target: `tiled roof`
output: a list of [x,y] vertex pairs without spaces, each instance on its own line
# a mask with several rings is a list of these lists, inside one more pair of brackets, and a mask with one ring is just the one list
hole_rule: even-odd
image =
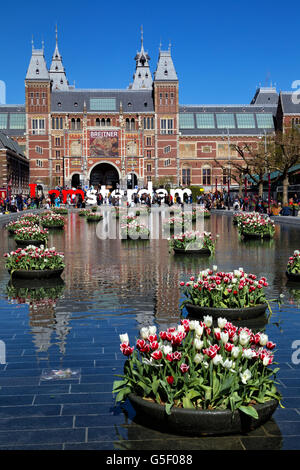
[[[154,106],[152,90],[95,90],[76,89],[71,91],[62,92],[58,91],[53,92],[51,96],[51,111],[54,112],[70,113],[75,112],[79,113],[83,112],[85,102],[87,111],[88,112],[112,112],[119,113],[120,109],[120,105],[122,102],[123,113],[129,113],[154,112]],[[115,99],[115,108],[114,110],[109,107],[98,111],[92,107],[92,110],[90,99]]]
[[300,114],[300,93],[294,92],[282,92],[280,93],[280,97],[282,108],[284,114]]
[[21,148],[18,144],[17,142],[12,139],[7,135],[3,132],[0,131],[0,148],[4,149],[8,149],[12,151],[25,158],[25,156]]

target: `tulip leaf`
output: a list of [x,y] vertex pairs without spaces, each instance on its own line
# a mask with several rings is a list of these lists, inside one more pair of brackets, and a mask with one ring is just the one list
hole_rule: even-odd
[[252,417],[256,419],[258,419],[258,414],[256,410],[251,406],[241,406],[240,405],[239,410]]
[[184,396],[186,397],[183,397],[182,401],[183,405],[183,408],[194,408],[194,406],[189,397],[188,396]]

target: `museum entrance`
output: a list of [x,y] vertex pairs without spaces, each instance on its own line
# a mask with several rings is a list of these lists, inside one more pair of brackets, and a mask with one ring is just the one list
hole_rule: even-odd
[[91,170],[90,177],[90,186],[94,186],[96,188],[99,186],[106,186],[107,189],[113,190],[117,188],[119,184],[119,174],[117,169],[113,165],[106,163],[100,163]]
[[72,177],[71,183],[72,189],[74,186],[76,190],[80,184],[80,174],[73,174]]

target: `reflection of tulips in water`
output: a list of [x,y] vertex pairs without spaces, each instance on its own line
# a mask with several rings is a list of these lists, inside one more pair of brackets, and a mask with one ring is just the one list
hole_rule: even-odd
[[49,286],[50,285],[34,287],[33,286],[27,287],[23,287],[21,282],[19,286],[12,282],[10,282],[6,288],[6,292],[8,299],[11,303],[24,304],[24,303],[32,305],[36,308],[41,308],[47,306],[55,306],[57,301],[62,294],[65,286],[63,282],[55,285]]
[[289,304],[290,304],[299,308],[300,308],[300,283],[297,283],[289,282],[285,285],[290,289],[288,289],[289,297],[289,301],[288,299]]

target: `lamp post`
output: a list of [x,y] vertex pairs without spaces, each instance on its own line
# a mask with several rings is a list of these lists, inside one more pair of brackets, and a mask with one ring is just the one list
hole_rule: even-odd
[[264,129],[264,144],[265,158],[266,166],[268,170],[268,215],[270,215],[270,211],[271,187],[271,182],[269,166],[267,160],[267,146],[266,133],[266,129]]

